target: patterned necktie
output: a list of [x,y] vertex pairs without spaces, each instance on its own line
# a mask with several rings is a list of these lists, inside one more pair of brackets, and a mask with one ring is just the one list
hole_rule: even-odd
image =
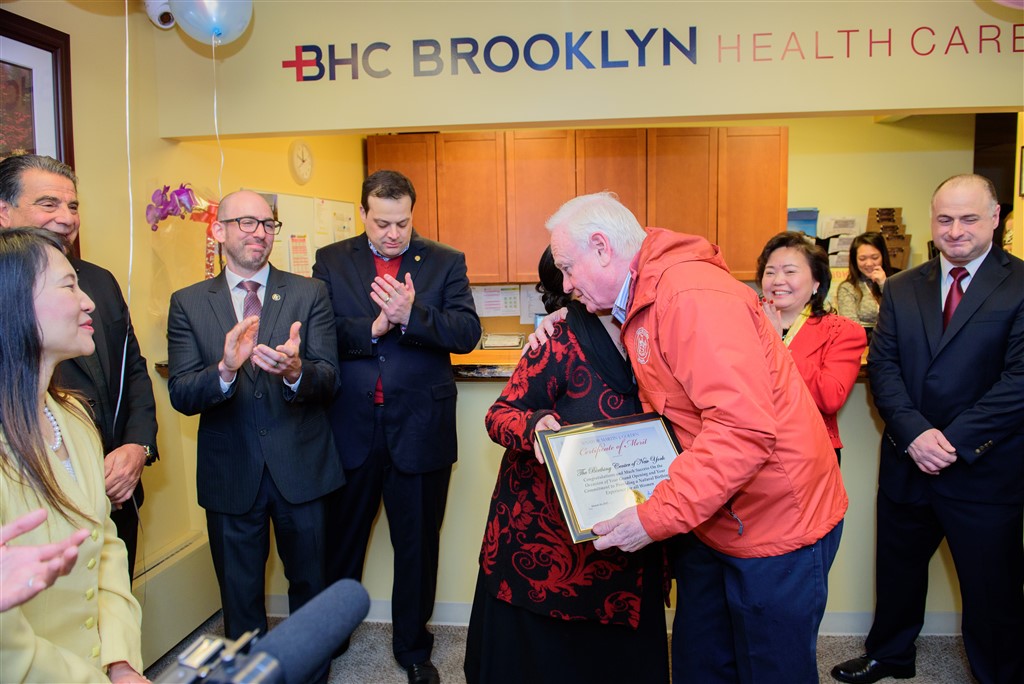
[[[242,289],[246,292],[243,304],[243,310],[242,315],[244,319],[254,315],[260,317],[262,310],[262,306],[257,293],[260,286],[258,282],[246,280],[239,283],[238,287]],[[257,321],[256,332],[256,337],[258,338],[259,323]],[[250,362],[255,370],[255,364],[250,358]]]
[[948,291],[943,311],[943,330],[947,328],[952,317],[964,294],[962,283],[963,279],[968,275],[967,269],[962,267],[955,267],[951,269],[950,274],[953,278],[953,282]]

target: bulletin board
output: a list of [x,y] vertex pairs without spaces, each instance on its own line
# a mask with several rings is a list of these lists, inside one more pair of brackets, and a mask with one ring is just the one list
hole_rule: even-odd
[[355,205],[347,201],[256,191],[268,201],[277,219],[283,223],[281,230],[275,237],[271,260],[276,267],[310,278],[316,250],[355,235]]

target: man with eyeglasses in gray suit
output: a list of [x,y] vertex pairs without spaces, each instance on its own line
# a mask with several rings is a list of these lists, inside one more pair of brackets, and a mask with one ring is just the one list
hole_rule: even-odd
[[172,406],[185,415],[200,415],[197,443],[197,502],[206,510],[210,546],[221,592],[226,637],[236,639],[249,630],[266,631],[265,568],[269,550],[269,527],[273,520],[278,551],[289,583],[289,607],[292,613],[325,588],[324,557],[324,497],[345,481],[326,412],[339,380],[334,320],[324,283],[276,269],[269,262],[275,235],[281,227],[264,198],[255,192],[238,191],[222,199],[212,233],[223,249],[227,267],[217,276],[172,294],[168,319],[169,390]]

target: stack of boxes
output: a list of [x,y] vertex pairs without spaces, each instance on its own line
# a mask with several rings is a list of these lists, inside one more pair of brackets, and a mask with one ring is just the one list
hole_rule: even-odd
[[886,208],[872,208],[868,210],[866,230],[870,232],[880,232],[887,246],[891,265],[896,268],[905,269],[909,263],[910,249],[910,235],[906,233],[906,227],[902,219],[902,207],[888,207]]

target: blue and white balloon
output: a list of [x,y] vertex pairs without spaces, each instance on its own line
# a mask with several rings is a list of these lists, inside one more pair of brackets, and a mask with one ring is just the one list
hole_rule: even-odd
[[170,9],[179,27],[187,34],[198,41],[208,44],[214,41],[218,45],[231,43],[243,34],[251,21],[253,9],[252,0],[170,0]]

